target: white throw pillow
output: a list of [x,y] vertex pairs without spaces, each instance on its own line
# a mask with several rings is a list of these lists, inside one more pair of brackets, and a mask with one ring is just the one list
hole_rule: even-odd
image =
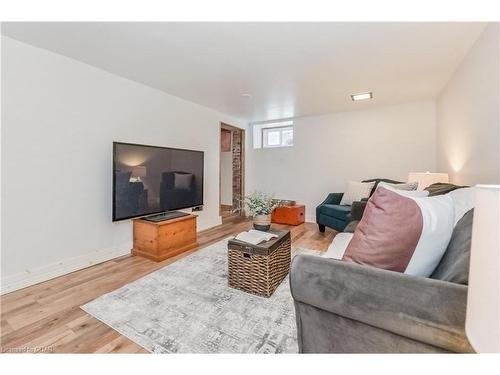
[[339,205],[351,205],[355,201],[359,201],[366,198],[369,198],[372,189],[376,182],[369,182],[367,183],[350,181]]
[[470,210],[475,207],[475,190],[472,186],[468,188],[463,188],[457,189],[452,191],[447,194],[452,198],[454,205],[454,227],[462,217]]
[[436,196],[425,198],[413,198],[421,210],[423,218],[423,230],[417,246],[405,272],[407,274],[426,277],[430,276],[439,263],[447,248],[454,228],[453,221],[454,216],[453,209],[453,202],[449,197],[443,196]]

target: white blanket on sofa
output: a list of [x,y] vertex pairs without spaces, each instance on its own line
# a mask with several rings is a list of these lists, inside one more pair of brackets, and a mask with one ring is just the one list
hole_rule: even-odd
[[344,253],[347,247],[353,236],[353,233],[348,233],[344,232],[342,233],[338,233],[334,238],[332,242],[329,246],[327,250],[322,256],[324,257],[336,259],[342,259]]

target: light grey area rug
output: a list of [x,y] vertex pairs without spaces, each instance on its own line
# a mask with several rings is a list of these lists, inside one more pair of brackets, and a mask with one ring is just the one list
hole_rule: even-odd
[[[188,256],[108,294],[102,296],[80,307],[85,311],[149,351],[155,353],[297,353],[297,347],[295,313],[287,276],[270,298],[256,296],[231,288],[227,284],[227,240],[223,240]],[[320,254],[316,250],[294,249],[293,253]]]

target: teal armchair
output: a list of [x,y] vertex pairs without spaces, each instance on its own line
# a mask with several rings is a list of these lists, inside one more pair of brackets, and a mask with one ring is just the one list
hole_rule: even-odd
[[[319,227],[320,232],[325,232],[325,227],[329,227],[337,231],[343,231],[346,226],[352,219],[351,212],[353,207],[349,205],[340,205],[344,193],[329,193],[325,200],[320,205],[316,207],[316,221]],[[389,179],[379,178],[365,180],[361,182],[375,182],[375,184],[370,195],[374,192],[379,182],[396,183],[400,183],[402,182]],[[356,202],[352,203],[354,207]]]
[[327,197],[320,205],[316,207],[316,220],[319,226],[319,231],[324,233],[326,225],[327,226],[338,231],[342,231],[348,223],[348,216],[351,210],[351,206],[339,205],[344,193],[329,193]]

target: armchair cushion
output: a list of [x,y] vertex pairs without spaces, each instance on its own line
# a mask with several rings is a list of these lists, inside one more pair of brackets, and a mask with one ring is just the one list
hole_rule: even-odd
[[351,212],[351,207],[349,206],[340,205],[336,204],[325,204],[320,207],[320,214],[321,214],[333,217],[338,219],[345,220],[347,215]]
[[[318,309],[408,338],[450,351],[461,352],[472,352],[464,332],[467,290],[467,286],[431,279],[417,277],[322,257],[306,255],[298,255],[293,259],[290,274],[290,289],[295,302],[312,306]],[[297,323],[300,327],[300,316],[297,316]],[[323,334],[317,331],[318,337]]]

